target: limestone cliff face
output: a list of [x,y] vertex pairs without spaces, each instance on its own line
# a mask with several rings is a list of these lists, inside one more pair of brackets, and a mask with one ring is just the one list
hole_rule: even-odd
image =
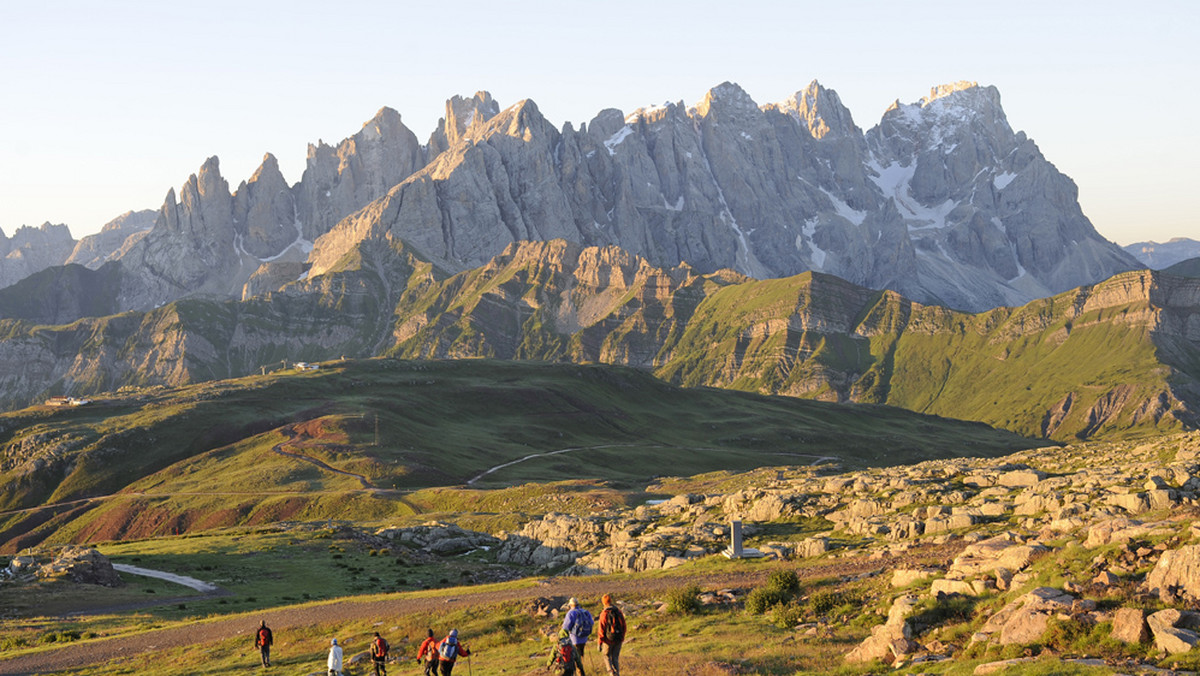
[[826,272],[871,288],[891,288],[919,301],[972,310],[1023,303],[1138,267],[1137,262],[1097,234],[1078,207],[1075,185],[1045,160],[1032,142],[1007,124],[996,89],[965,82],[937,88],[918,104],[892,106],[875,128],[863,134],[835,93],[814,82],[783,103],[759,106],[735,84],[722,83],[691,108],[676,102],[627,114],[604,110],[586,126],[554,128],[528,100],[496,114],[490,96],[451,100],[444,123],[430,140],[430,164],[393,189],[367,213],[355,214],[318,241],[311,259],[315,275],[329,268],[363,236],[400,238],[448,268],[463,269],[481,265],[513,241],[561,238],[587,245],[617,245],[662,267],[685,262],[704,273],[728,267],[761,280],[810,270]]
[[[444,117],[423,148],[395,110],[383,107],[359,132],[333,146],[320,142],[311,146],[302,180],[289,187],[272,155],[231,195],[212,158],[166,205],[152,231],[88,244],[72,260],[95,267],[107,260],[122,260],[131,281],[122,298],[124,308],[141,310],[185,296],[246,297],[280,288],[298,263],[308,262],[311,276],[338,269],[345,255],[364,242],[406,241],[442,268],[461,271],[483,265],[513,242],[561,238],[586,246],[618,246],[660,268],[686,263],[701,274],[728,268],[758,280],[821,271],[870,288],[895,290],[919,302],[975,311],[1027,302],[1140,267],[1137,261],[1097,234],[1078,206],[1076,186],[1044,158],[1033,142],[1009,126],[996,89],[965,82],[938,87],[916,104],[896,104],[865,134],[833,91],[813,82],[781,103],[759,105],[736,84],[722,83],[691,106],[670,103],[629,113],[605,109],[586,125],[554,127],[528,99],[502,111],[488,92],[448,100]],[[12,281],[48,263],[27,264],[33,256],[28,250],[8,265]]]
[[309,146],[307,165],[296,191],[296,204],[304,238],[311,241],[328,231],[335,223],[385,194],[388,190],[424,165],[424,155],[415,135],[402,123],[400,114],[385,106],[357,133],[333,147],[321,142]]

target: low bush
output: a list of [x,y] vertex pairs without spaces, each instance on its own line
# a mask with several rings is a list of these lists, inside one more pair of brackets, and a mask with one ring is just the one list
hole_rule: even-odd
[[745,609],[747,613],[754,614],[762,614],[774,606],[785,603],[792,599],[788,596],[784,595],[781,591],[767,587],[756,587],[747,594],[745,601]]
[[786,595],[790,598],[795,596],[800,592],[801,586],[795,571],[791,570],[779,570],[771,573],[768,579],[767,588],[776,590]]
[[805,613],[805,609],[803,605],[795,601],[791,601],[787,603],[779,603],[771,607],[771,622],[781,629],[791,629],[801,622]]
[[698,585],[691,584],[684,587],[674,589],[668,592],[667,597],[667,610],[672,613],[679,614],[690,615],[698,613],[701,607],[699,599],[700,589]]

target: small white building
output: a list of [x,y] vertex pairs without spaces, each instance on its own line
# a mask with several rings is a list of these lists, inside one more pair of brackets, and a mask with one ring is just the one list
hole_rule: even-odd
[[294,368],[301,371],[312,371],[320,369],[320,364],[306,362],[298,362],[294,363]]

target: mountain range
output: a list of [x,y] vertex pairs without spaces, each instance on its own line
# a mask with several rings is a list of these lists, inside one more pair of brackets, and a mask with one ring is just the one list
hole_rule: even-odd
[[382,356],[577,361],[635,366],[679,385],[722,387],[835,401],[879,403],[1002,426],[1028,436],[1069,439],[1175,429],[1200,423],[1200,287],[1186,275],[1141,270],[1138,260],[1097,234],[1079,208],[1074,184],[1044,159],[1030,139],[1008,127],[996,89],[965,82],[936,88],[918,104],[894,104],[872,130],[860,132],[834,92],[814,83],[783,103],[758,106],[736,84],[720,84],[692,108],[676,103],[625,114],[609,109],[578,129],[553,127],[528,100],[504,110],[485,92],[448,100],[445,117],[425,145],[386,107],[353,136],[335,145],[313,144],[301,182],[289,186],[270,154],[252,177],[231,191],[214,156],[154,213],[132,212],[77,244],[58,226],[19,230],[6,262],[33,260],[37,236],[72,251],[62,265],[45,267],[0,290],[0,381],[5,407],[23,406],[51,394],[88,394],[125,387],[177,385],[256,373],[298,360]]
[[1165,269],[1189,259],[1200,257],[1200,241],[1183,237],[1176,237],[1162,243],[1152,241],[1136,242],[1123,248],[1147,267],[1154,269]]
[[864,134],[834,91],[814,82],[784,102],[759,106],[734,83],[717,85],[692,107],[679,102],[633,111],[604,110],[586,125],[554,127],[529,99],[502,110],[487,92],[447,101],[446,115],[424,145],[388,107],[338,145],[312,144],[301,181],[289,186],[270,153],[253,176],[231,191],[213,156],[178,191],[170,190],[151,227],[142,211],[73,247],[45,235],[45,254],[4,258],[0,280],[10,283],[50,264],[76,262],[91,268],[120,260],[119,310],[145,310],[187,296],[236,298],[278,288],[304,275],[321,275],[364,239],[400,239],[445,270],[456,272],[482,265],[512,242],[562,239],[590,246],[616,245],[660,267],[686,263],[703,274],[727,268],[758,279],[821,271],[869,288],[896,290],[919,302],[975,311],[1024,303],[1140,267],[1138,260],[1098,235],[1078,205],[1076,186],[1043,157],[1034,142],[1008,124],[996,89],[965,82],[937,87],[915,104],[896,103]]

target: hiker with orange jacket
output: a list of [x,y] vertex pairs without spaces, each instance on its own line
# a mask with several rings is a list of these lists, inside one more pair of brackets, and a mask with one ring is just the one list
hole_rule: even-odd
[[261,661],[264,668],[270,666],[270,648],[273,642],[273,636],[264,619],[256,633],[255,644],[260,650]]
[[602,599],[604,607],[599,616],[598,623],[598,636],[599,648],[607,670],[610,676],[620,676],[619,657],[626,631],[626,623],[622,613],[613,603],[610,594],[603,594]]
[[417,662],[424,660],[424,676],[437,676],[438,666],[438,652],[437,647],[438,643],[434,636],[433,630],[431,628],[427,630],[427,637],[422,643],[419,648],[417,656]]
[[440,676],[451,676],[456,660],[460,655],[469,657],[470,653],[466,646],[458,640],[458,633],[456,629],[452,629],[448,635],[438,644],[437,650],[440,672]]

